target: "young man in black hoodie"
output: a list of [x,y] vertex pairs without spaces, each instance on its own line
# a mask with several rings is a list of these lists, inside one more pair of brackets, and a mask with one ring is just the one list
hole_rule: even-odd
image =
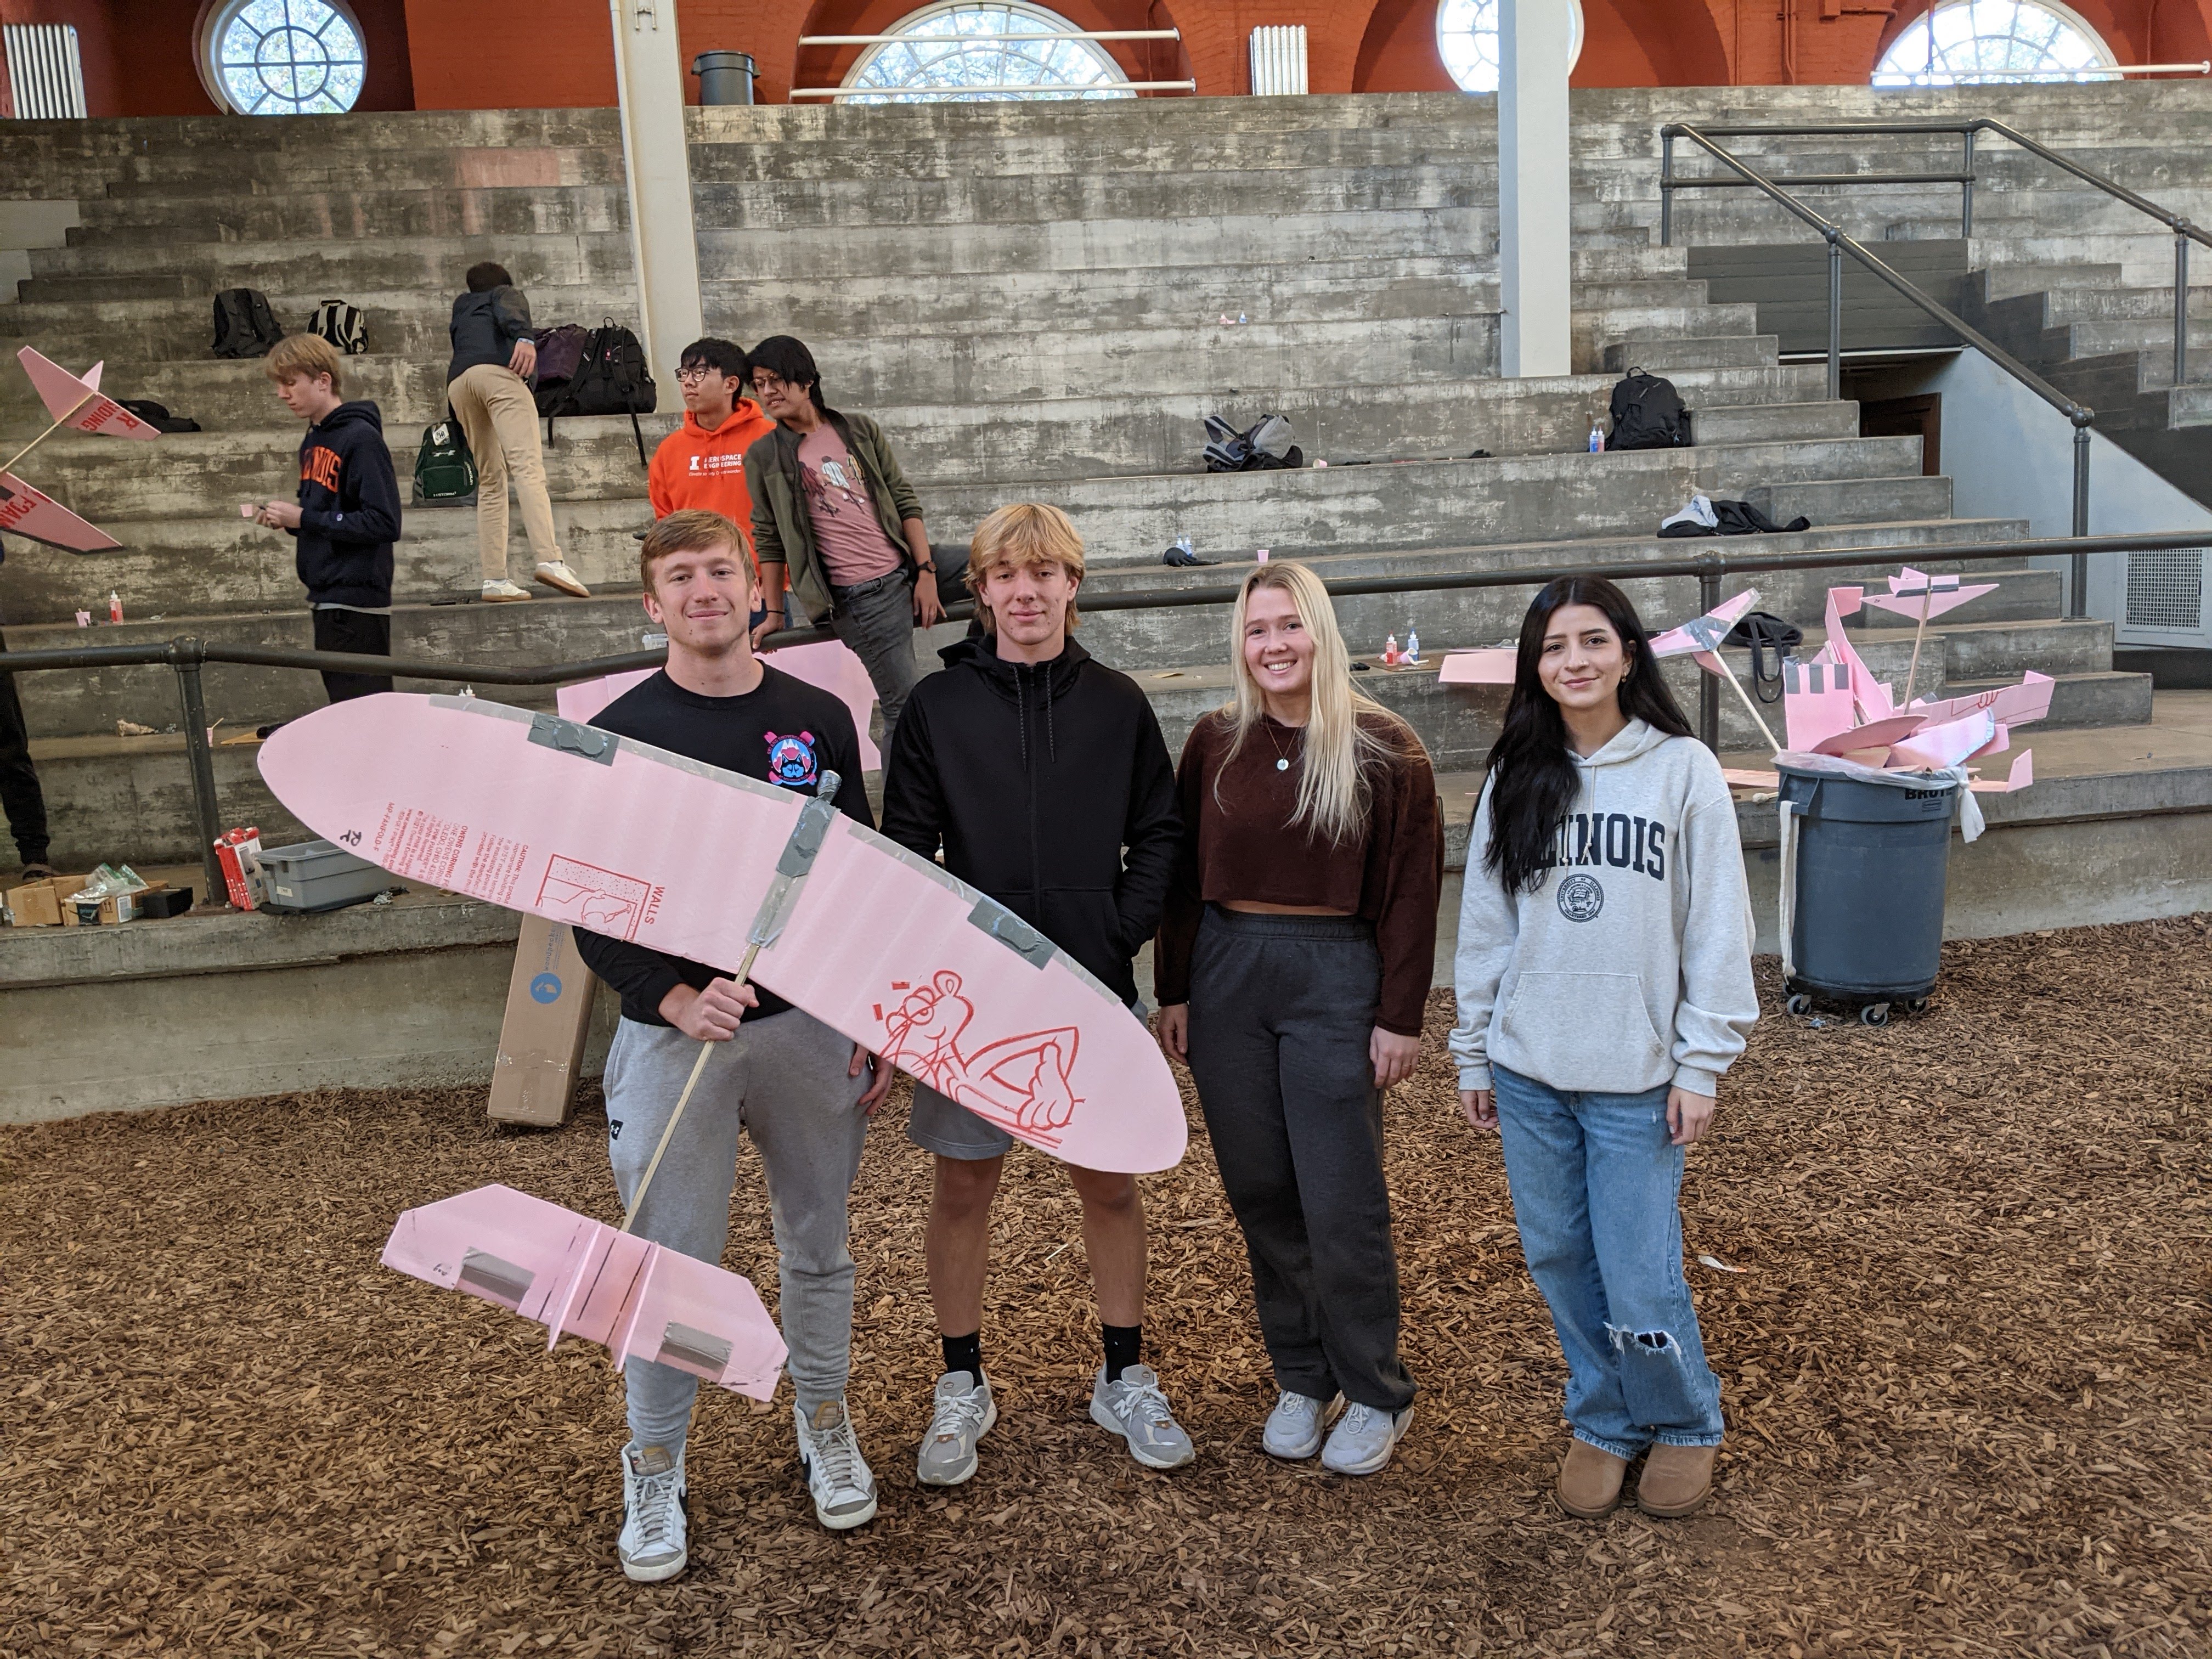
[[[1134,682],[1093,660],[1068,635],[1084,566],[1082,541],[1065,514],[1045,505],[1002,507],[981,525],[972,542],[969,578],[986,631],[942,651],[946,670],[917,684],[896,727],[885,773],[884,833],[927,858],[1006,904],[1135,1008],[1133,957],[1158,927],[1182,840],[1173,768],[1149,701]],[[916,1469],[922,1483],[957,1486],[975,1472],[977,1443],[997,1416],[980,1354],[992,1203],[1012,1138],[939,1093],[916,1084],[908,1138],[937,1156],[925,1255],[945,1364]],[[1139,1363],[1146,1251],[1144,1217],[1134,1177],[1070,1167],[1100,1312],[1106,1363],[1096,1375],[1090,1411],[1146,1468],[1173,1468],[1194,1455],[1151,1368]]]
[[[279,340],[264,361],[266,372],[289,410],[309,422],[299,452],[300,481],[296,502],[269,501],[252,514],[258,524],[284,530],[297,538],[295,569],[307,589],[313,621],[313,647],[319,651],[389,656],[394,543],[400,532],[401,503],[392,461],[374,402],[343,400],[342,360],[329,341],[303,333]],[[391,677],[326,672],[321,677],[332,702],[393,690]]]

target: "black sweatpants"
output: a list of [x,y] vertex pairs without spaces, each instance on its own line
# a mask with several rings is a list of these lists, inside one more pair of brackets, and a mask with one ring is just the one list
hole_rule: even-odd
[[[13,675],[0,672],[0,811],[4,812],[21,865],[43,864],[47,858],[51,842],[43,793],[29,756],[27,731]],[[0,638],[0,654],[5,653],[4,638]]]
[[1258,1316],[1279,1387],[1326,1401],[1340,1391],[1351,1401],[1395,1413],[1412,1401],[1415,1384],[1398,1357],[1399,1289],[1382,1145],[1380,1103],[1368,1048],[1379,995],[1380,964],[1370,924],[1356,918],[1250,915],[1207,906],[1191,961],[1188,1057],[1224,1188],[1248,1245]]
[[[349,610],[319,608],[313,610],[313,649],[384,657],[390,655],[391,617]],[[391,677],[325,671],[321,675],[331,702],[392,691],[395,684]]]

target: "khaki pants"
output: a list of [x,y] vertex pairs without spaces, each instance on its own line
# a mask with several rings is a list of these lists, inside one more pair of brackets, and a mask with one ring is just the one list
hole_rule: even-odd
[[483,576],[488,581],[504,580],[507,574],[508,480],[511,474],[532,558],[538,564],[561,562],[532,395],[525,380],[505,366],[478,363],[448,385],[448,398],[473,456],[478,476],[477,521]]

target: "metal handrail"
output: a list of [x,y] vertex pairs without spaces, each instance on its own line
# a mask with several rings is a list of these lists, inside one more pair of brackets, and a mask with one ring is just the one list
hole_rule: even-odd
[[[1671,167],[1672,140],[1686,137],[1823,235],[1828,246],[1828,311],[1827,396],[1840,398],[1842,258],[1845,252],[1901,295],[1948,327],[2040,398],[2066,416],[2074,427],[2071,532],[2076,540],[2088,535],[2090,448],[2088,430],[2095,411],[2065,394],[1933,298],[1825,217],[1707,136],[1702,129],[1685,124],[1671,124],[1662,131],[1667,148],[1662,170]],[[2069,616],[2086,616],[2086,555],[2077,555],[2069,592]]]
[[2166,225],[2175,238],[2174,384],[2185,385],[2187,374],[2188,244],[2193,240],[2212,248],[2212,234],[2104,174],[2081,164],[1992,117],[1951,122],[1909,120],[1781,125],[1750,124],[1698,125],[1672,124],[1662,128],[1661,245],[1671,245],[1673,191],[1680,189],[1735,186],[1740,180],[1712,178],[1677,179],[1673,176],[1673,137],[1697,132],[1711,137],[1864,136],[1873,134],[1958,134],[1964,143],[1961,173],[1805,175],[1774,180],[1777,185],[1816,186],[1955,182],[1962,185],[1960,237],[1972,237],[1977,134],[1989,133],[2032,154]]
[[[215,645],[189,635],[161,645],[74,647],[0,653],[0,673],[167,665],[177,677],[196,818],[203,849],[203,873],[210,902],[228,890],[213,846],[222,830],[200,671],[209,663],[514,686],[555,685],[662,665],[665,651],[644,651],[533,667],[512,667],[252,646]],[[1711,549],[1675,561],[1618,559],[1593,565],[1526,566],[1389,577],[1323,578],[1323,586],[1336,598],[1544,585],[1556,579],[1589,575],[1649,579],[1696,578],[1701,612],[1718,605],[1723,576],[1888,562],[1905,554],[1922,563],[1982,562],[2064,555],[2075,559],[2078,574],[2090,553],[2150,551],[2203,546],[2206,537],[2201,532],[1919,545],[1868,545],[1808,553],[1751,554],[1735,557]],[[1231,605],[1240,585],[1091,593],[1081,601],[1085,612],[1157,610]],[[1699,736],[1709,748],[1718,750],[1718,686],[1710,677],[1700,677]],[[834,638],[827,627],[787,629],[767,637],[771,649]],[[946,620],[964,621],[973,614],[972,601],[946,606]]]

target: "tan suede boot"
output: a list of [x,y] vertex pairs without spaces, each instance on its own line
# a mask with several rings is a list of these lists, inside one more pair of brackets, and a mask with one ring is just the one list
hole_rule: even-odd
[[1572,1440],[1560,1467],[1556,1490],[1559,1503],[1570,1515],[1586,1519],[1602,1518],[1618,1506],[1627,1462],[1578,1439]]
[[1647,1515],[1669,1518],[1686,1516],[1702,1507],[1711,1494],[1712,1473],[1717,1448],[1655,1444],[1650,1449],[1637,1491],[1637,1505]]

